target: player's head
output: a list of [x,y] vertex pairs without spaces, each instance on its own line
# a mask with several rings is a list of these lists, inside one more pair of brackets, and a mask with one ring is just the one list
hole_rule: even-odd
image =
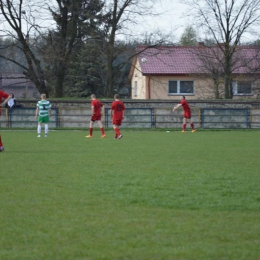
[[44,99],[46,99],[46,94],[41,94],[41,98]]
[[185,96],[183,94],[180,99],[183,100],[185,100]]
[[119,99],[119,94],[115,94],[114,97],[114,99]]
[[91,94],[91,99],[95,99],[96,97],[96,95],[95,94]]

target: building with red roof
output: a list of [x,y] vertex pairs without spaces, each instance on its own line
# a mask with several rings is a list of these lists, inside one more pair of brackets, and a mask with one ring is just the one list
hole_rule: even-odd
[[11,94],[9,93],[14,93],[15,98],[26,98],[31,99],[39,98],[40,94],[35,85],[32,81],[26,78],[25,77],[22,73],[3,73],[5,74],[0,73],[0,89],[5,92]]
[[[131,80],[132,99],[178,99],[182,95],[189,96],[189,99],[205,99],[222,98],[224,95],[224,65],[225,59],[220,46],[207,47],[201,43],[197,46],[162,46],[156,47],[138,46],[136,49],[136,55],[132,63],[132,67],[129,76]],[[231,66],[232,72],[232,82],[233,98],[240,98],[242,97],[255,98],[259,96],[259,87],[258,87],[260,75],[260,51],[259,47],[253,46],[238,46],[234,52]]]

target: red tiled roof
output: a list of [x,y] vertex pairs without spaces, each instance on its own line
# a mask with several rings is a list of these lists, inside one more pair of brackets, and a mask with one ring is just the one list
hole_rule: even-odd
[[[145,75],[173,75],[207,73],[204,63],[200,57],[200,54],[203,54],[208,57],[211,56],[211,63],[213,60],[217,61],[217,59],[212,57],[216,54],[216,50],[219,52],[218,55],[219,56],[223,55],[218,46],[211,48],[199,46],[163,46],[151,48],[147,48],[147,46],[138,46],[136,50],[138,54],[138,58],[141,68],[142,73]],[[260,49],[253,46],[237,46],[237,51],[234,55],[233,73],[241,73],[239,74],[249,73],[248,67],[257,67],[259,63],[260,53]]]

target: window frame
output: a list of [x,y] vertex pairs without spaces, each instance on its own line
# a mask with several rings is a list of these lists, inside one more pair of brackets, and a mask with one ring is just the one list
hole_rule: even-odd
[[[236,80],[238,81],[234,81],[232,82],[233,94],[235,96],[248,96],[253,95],[253,82],[248,80]],[[249,93],[238,93],[238,84],[239,82],[243,82],[250,83],[251,92]]]
[[[190,96],[195,95],[195,89],[194,80],[168,80],[168,94],[169,96],[182,95],[188,96],[188,95]],[[193,86],[193,91],[192,93],[184,92],[185,93],[181,92],[180,93],[181,86],[181,82],[192,82]],[[176,93],[172,93],[172,91],[170,94],[170,82],[177,82],[177,91]]]

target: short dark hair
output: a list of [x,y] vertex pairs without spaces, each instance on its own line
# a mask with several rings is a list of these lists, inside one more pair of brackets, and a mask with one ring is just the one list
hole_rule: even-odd
[[114,97],[115,99],[119,99],[119,94],[115,94]]
[[185,98],[184,94],[183,96],[182,96],[184,100]]

